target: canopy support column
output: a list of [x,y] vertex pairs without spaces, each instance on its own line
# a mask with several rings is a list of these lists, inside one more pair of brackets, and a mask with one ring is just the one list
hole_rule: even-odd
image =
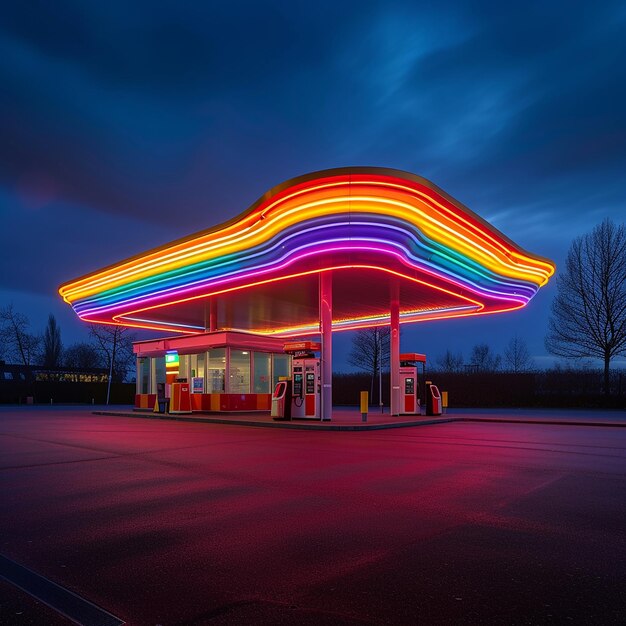
[[391,383],[390,406],[390,415],[397,416],[400,412],[400,336],[399,321],[399,282],[393,281],[391,286],[390,301],[390,379]]
[[319,287],[319,304],[321,347],[321,410],[320,414],[321,420],[332,420],[332,271],[320,272]]
[[211,332],[214,332],[218,330],[217,323],[217,301],[215,297],[211,297],[209,301],[209,326],[208,330]]

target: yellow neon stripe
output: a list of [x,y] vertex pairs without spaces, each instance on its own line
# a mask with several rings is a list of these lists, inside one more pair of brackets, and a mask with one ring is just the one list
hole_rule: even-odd
[[[240,251],[263,242],[287,227],[315,216],[345,213],[345,199],[337,200],[335,198],[299,206],[284,212],[272,219],[268,219],[254,234],[240,236],[240,240],[228,247],[224,246],[218,251],[214,247],[200,254],[186,253],[174,263],[160,266],[158,273],[172,269],[177,269],[187,264],[208,260],[222,255]],[[539,283],[542,279],[541,272],[531,268],[511,264],[507,258],[493,253],[459,235],[446,226],[439,227],[437,221],[427,214],[422,214],[422,229],[428,236],[464,253],[497,272],[517,278],[524,277]],[[365,197],[352,197],[351,206],[360,212],[376,214],[381,212],[380,204],[393,209],[386,212],[409,222],[415,222],[414,214],[417,210],[413,206],[384,199]],[[149,270],[141,273],[133,272],[135,280],[157,274],[157,267]],[[85,297],[99,290],[93,289],[72,294],[76,297]],[[120,279],[110,287],[124,284],[124,280]]]
[[[135,281],[192,264],[246,249],[265,241],[284,229],[312,217],[339,214],[357,208],[360,212],[380,213],[382,204],[392,216],[400,218],[421,228],[429,237],[465,254],[499,274],[543,284],[554,269],[547,263],[507,249],[488,234],[466,221],[471,232],[468,237],[459,232],[459,223],[455,224],[456,230],[443,223],[441,215],[429,205],[433,203],[447,215],[463,219],[430,196],[411,188],[389,183],[387,187],[395,186],[413,197],[415,204],[401,202],[385,197],[336,195],[286,208],[291,199],[305,195],[315,195],[314,191],[350,185],[348,180],[299,190],[291,195],[278,199],[269,206],[245,216],[244,220],[225,229],[147,256],[65,286],[60,291],[65,300],[69,302],[96,294],[103,290],[121,286],[130,280]],[[385,184],[378,181],[354,181],[351,187],[365,187]],[[490,239],[481,245],[476,242],[479,234]],[[261,214],[267,215],[268,219],[260,220]],[[416,195],[421,196],[421,202],[415,199]],[[517,261],[512,263],[511,256]]]

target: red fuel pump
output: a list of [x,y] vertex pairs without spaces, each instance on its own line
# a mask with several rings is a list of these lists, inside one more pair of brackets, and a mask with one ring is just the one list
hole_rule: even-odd
[[272,397],[271,416],[276,420],[291,420],[292,388],[292,382],[289,378],[288,380],[281,380],[277,383]]
[[425,370],[426,356],[418,353],[402,353],[400,356],[400,413],[409,415],[421,413],[421,409],[420,388],[418,374],[418,367],[420,363],[422,367],[422,376],[425,377]]
[[321,419],[321,378],[320,359],[314,356],[314,352],[321,350],[318,342],[303,341],[301,342],[292,342],[285,344],[284,351],[293,354],[292,365],[292,390],[291,417],[298,419]]
[[292,363],[293,379],[292,412],[292,417],[297,418],[303,418],[320,419],[321,412],[320,399],[321,384],[320,380],[320,362],[319,358],[309,358],[303,359],[294,359]]
[[191,404],[190,385],[186,379],[178,379],[178,381],[171,384],[171,390],[170,413],[192,413]]
[[441,395],[437,386],[430,381],[426,381],[426,415],[442,415],[442,402]]

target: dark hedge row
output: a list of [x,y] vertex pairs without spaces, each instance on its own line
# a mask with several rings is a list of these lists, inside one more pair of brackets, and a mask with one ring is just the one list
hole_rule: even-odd
[[[427,375],[441,390],[449,392],[449,407],[597,407],[626,408],[626,372],[614,372],[611,377],[611,396],[605,398],[601,371],[552,371],[514,374],[502,372],[488,373],[456,373],[432,372]],[[27,397],[32,397],[35,403],[70,403],[101,404],[106,400],[107,383],[35,382],[0,382],[0,403],[26,403]],[[369,392],[372,406],[378,406],[378,378],[373,384],[368,374],[351,373],[347,374],[335,374],[333,380],[333,403],[339,405],[358,405],[360,391],[365,390]],[[111,389],[111,404],[134,404],[135,383],[113,383]],[[382,380],[383,402],[387,407],[389,403],[389,374],[385,373]]]
[[[0,382],[0,403],[25,404],[28,397],[33,398],[34,404],[49,404],[51,399],[55,403],[70,403],[101,404],[106,403],[107,383],[93,383],[38,381],[34,382]],[[114,404],[135,404],[135,383],[112,383],[110,402]]]
[[[614,372],[611,377],[611,396],[605,398],[602,371],[552,370],[540,372],[514,374],[505,372],[483,373],[459,373],[431,372],[426,376],[442,390],[448,391],[450,407],[593,407],[626,408],[626,372]],[[356,405],[359,401],[359,391],[364,390],[371,391],[371,378],[365,374],[335,374],[333,381],[333,403],[340,405]],[[383,401],[386,406],[389,402],[389,377],[387,373],[383,378]],[[378,379],[370,396],[372,406],[378,405]]]

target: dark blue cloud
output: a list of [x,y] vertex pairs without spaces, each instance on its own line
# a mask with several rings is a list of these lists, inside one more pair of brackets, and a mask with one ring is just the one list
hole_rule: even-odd
[[[425,175],[532,251],[561,260],[572,237],[589,230],[606,215],[623,221],[626,202],[626,13],[621,2],[459,2],[418,3],[408,2],[268,2],[200,3],[189,2],[17,3],[5,8],[0,28],[0,211],[3,217],[3,251],[21,262],[2,277],[1,289],[48,294],[54,304],[56,282],[233,217],[274,184],[307,171],[356,164],[396,167]],[[545,323],[548,298],[537,304],[535,327]],[[28,232],[28,238],[12,236],[15,231]]]

